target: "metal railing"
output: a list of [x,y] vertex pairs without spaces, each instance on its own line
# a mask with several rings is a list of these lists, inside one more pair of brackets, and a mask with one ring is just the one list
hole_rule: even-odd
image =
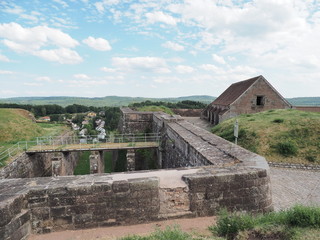
[[160,139],[160,135],[156,133],[148,133],[144,134],[111,134],[104,136],[96,135],[92,135],[81,137],[82,136],[54,137],[49,136],[47,137],[38,137],[33,141],[21,141],[0,153],[0,166],[4,165],[2,162],[3,160],[13,156],[24,151],[42,151],[48,149],[54,150],[65,149],[69,147],[72,147],[78,150],[82,150],[96,148],[103,148],[105,144],[119,144],[119,148],[122,147],[133,147],[137,146],[142,143],[153,142],[159,143]]

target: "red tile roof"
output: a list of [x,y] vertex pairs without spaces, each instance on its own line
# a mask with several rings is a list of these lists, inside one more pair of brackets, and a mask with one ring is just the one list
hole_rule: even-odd
[[235,83],[230,86],[216,99],[214,100],[212,104],[218,105],[222,105],[227,106],[231,104],[243,94],[250,86],[261,77],[261,75],[259,76],[246,80]]

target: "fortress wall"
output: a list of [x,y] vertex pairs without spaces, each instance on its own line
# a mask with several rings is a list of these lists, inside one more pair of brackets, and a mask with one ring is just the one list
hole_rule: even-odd
[[241,210],[257,212],[272,210],[269,178],[266,170],[239,168],[232,167],[228,168],[216,168],[212,166],[207,167],[139,172],[112,174],[37,178],[21,179],[6,179],[0,180],[0,191],[2,198],[0,205],[1,220],[0,225],[0,239],[8,240],[15,239],[25,239],[30,233],[45,233],[55,231],[89,228],[103,226],[135,224],[157,220],[185,216],[206,216],[215,215],[220,208],[225,207],[231,210]]
[[[20,155],[12,162],[0,170],[0,179],[5,178],[30,178],[48,176],[52,176],[52,159],[57,158],[57,157],[63,159],[62,164],[66,175],[72,175],[77,162],[79,158],[79,152],[71,152],[67,154],[67,157],[64,156],[63,153],[42,153],[26,154],[25,152]],[[62,154],[62,157],[58,156]]]
[[50,176],[51,174],[51,160],[52,154],[47,153],[43,153],[41,154],[37,153],[32,155],[29,155],[24,152],[20,155],[12,162],[0,170],[0,179],[3,178],[28,178],[46,176]]
[[136,112],[132,110],[129,108],[121,108],[121,115],[118,128],[120,132],[124,134],[139,133],[143,133],[147,131],[152,131],[152,126],[153,112]]

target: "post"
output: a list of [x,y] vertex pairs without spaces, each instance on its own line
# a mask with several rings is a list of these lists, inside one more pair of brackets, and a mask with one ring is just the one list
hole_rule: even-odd
[[235,144],[237,145],[238,134],[239,128],[238,119],[236,119],[234,126],[234,130]]

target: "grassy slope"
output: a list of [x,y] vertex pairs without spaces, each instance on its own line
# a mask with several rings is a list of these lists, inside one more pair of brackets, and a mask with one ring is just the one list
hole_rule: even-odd
[[[55,136],[59,135],[68,130],[67,126],[59,124],[39,123],[33,122],[29,112],[25,110],[19,109],[0,109],[0,153],[11,147],[16,143],[20,141],[31,140],[37,137],[44,136]],[[3,159],[0,163],[5,161],[8,159]]]
[[23,110],[19,109],[0,109],[0,142],[15,142],[24,140],[28,140],[34,137],[39,136],[45,133],[44,129],[43,129],[31,120],[28,116],[28,111]]
[[[313,162],[320,163],[320,113],[315,113],[293,110],[272,110],[255,114],[240,115],[238,118],[240,128],[238,141],[241,146],[264,156],[270,161],[281,162],[304,163],[308,163]],[[233,141],[233,126],[235,119],[230,119],[213,128],[213,133],[214,133],[230,141]],[[297,148],[298,152],[294,155],[285,156],[277,152],[277,147],[282,143],[289,143]]]

